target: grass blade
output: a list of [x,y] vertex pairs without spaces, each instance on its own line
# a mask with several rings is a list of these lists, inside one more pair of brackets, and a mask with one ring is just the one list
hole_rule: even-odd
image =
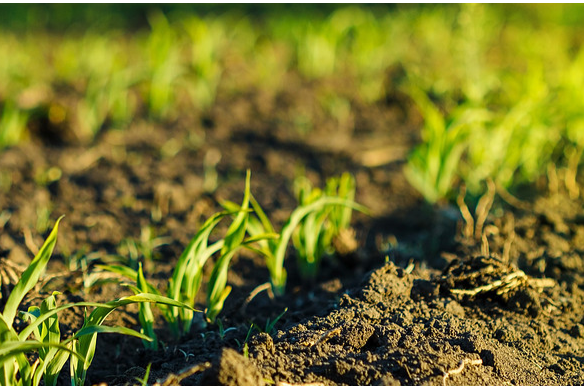
[[246,181],[243,201],[239,211],[234,220],[228,229],[221,252],[221,256],[215,265],[211,274],[209,284],[209,289],[207,301],[207,309],[206,314],[208,319],[213,322],[218,314],[222,309],[225,300],[230,292],[230,288],[226,288],[228,267],[231,259],[242,245],[247,229],[247,223],[249,216],[250,187],[251,175],[249,169],[246,174]]
[[0,363],[4,362],[18,355],[37,350],[41,348],[55,348],[59,349],[75,354],[79,359],[83,356],[73,352],[67,347],[66,343],[55,343],[43,342],[28,340],[26,341],[9,341],[3,342],[0,346]]
[[[140,303],[139,310],[139,320],[141,324],[141,330],[150,340],[143,340],[143,343],[146,349],[158,350],[158,345],[157,338],[153,328],[154,318],[151,308],[150,303]],[[139,266],[138,276],[136,280],[137,284],[137,288],[142,292],[147,292],[148,290],[147,284],[144,276],[142,267],[142,263],[140,261]]]
[[271,276],[272,285],[275,293],[279,295],[283,294],[286,281],[286,274],[283,266],[286,250],[291,237],[295,229],[302,220],[309,214],[323,208],[328,205],[340,205],[353,208],[355,210],[368,214],[367,208],[355,202],[335,197],[323,196],[314,202],[297,208],[293,211],[286,223],[283,227],[274,258],[274,263],[268,263],[268,268],[270,272]]
[[[101,328],[103,322],[111,312],[120,307],[131,304],[138,303],[158,303],[188,309],[195,310],[188,305],[164,296],[148,293],[141,293],[136,295],[122,298],[108,302],[105,307],[98,307],[87,317],[81,330],[76,333],[76,339],[74,343],[74,350],[84,357],[84,361],[72,358],[71,362],[72,380],[72,384],[77,385],[83,385],[85,381],[86,373],[94,357],[98,332],[109,331]],[[143,339],[149,339],[146,336],[135,331],[123,328],[119,330],[123,333],[139,337]]]
[[11,326],[17,313],[18,307],[26,294],[36,285],[50,258],[56,243],[59,222],[65,216],[61,216],[56,222],[53,229],[36,256],[22,275],[20,280],[11,292],[4,309],[3,315],[9,327]]
[[[189,243],[181,255],[178,261],[173,274],[169,282],[169,287],[167,293],[169,297],[181,302],[186,303],[194,304],[195,295],[200,285],[202,274],[202,268],[210,256],[222,247],[220,243],[208,246],[208,240],[212,231],[223,218],[233,212],[219,212],[209,218]],[[184,310],[175,307],[171,307],[166,314],[166,318],[171,327],[171,330],[177,338],[181,333],[188,332],[193,318],[192,311]],[[179,326],[178,320],[183,325]]]

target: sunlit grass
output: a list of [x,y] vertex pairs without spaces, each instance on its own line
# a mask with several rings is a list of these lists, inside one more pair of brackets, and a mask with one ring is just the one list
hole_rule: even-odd
[[[136,32],[91,30],[74,33],[0,31],[0,51],[7,53],[0,62],[0,150],[29,140],[32,121],[47,118],[47,125],[69,130],[78,142],[89,144],[104,130],[127,127],[137,118],[169,123],[186,113],[210,113],[217,101],[257,88],[274,97],[287,88],[287,76],[299,77],[308,85],[326,85],[317,95],[317,108],[351,132],[353,108],[356,102],[385,108],[385,98],[393,89],[405,92],[422,117],[421,142],[411,151],[404,172],[409,181],[429,203],[453,200],[461,183],[476,197],[491,180],[503,189],[534,180],[557,166],[571,197],[581,196],[576,182],[584,151],[584,50],[582,46],[581,7],[559,5],[513,6],[466,4],[460,5],[381,8],[341,6],[325,16],[267,14],[262,21],[238,13],[170,15],[154,10],[148,16],[148,26]],[[23,313],[18,309],[25,295],[37,283],[55,245],[59,221],[9,297],[0,318],[0,384],[53,385],[68,360],[72,384],[82,385],[96,351],[98,333],[113,332],[141,337],[146,348],[158,349],[152,303],[157,303],[171,331],[177,338],[190,332],[195,316],[193,306],[203,282],[203,266],[215,259],[207,290],[206,319],[215,323],[231,290],[226,279],[232,258],[242,247],[264,256],[274,293],[285,294],[287,271],[283,264],[292,246],[302,277],[316,278],[322,257],[333,252],[333,239],[350,224],[352,209],[365,210],[354,201],[355,181],[348,175],[329,180],[325,188],[314,188],[304,176],[296,182],[297,206],[278,232],[251,192],[249,172],[241,203],[224,202],[225,211],[211,216],[197,231],[177,261],[164,293],[147,281],[154,249],[164,243],[145,228],[139,241],[123,240],[124,265],[100,266],[128,279],[135,294],[106,303],[57,304],[58,291]],[[141,332],[102,324],[112,310],[138,303]],[[61,339],[58,312],[75,307],[89,308],[82,328],[67,339]],[[211,150],[204,160],[206,192],[217,189],[217,163],[221,155]],[[85,274],[93,257],[79,252],[69,258],[68,269],[82,271],[87,291],[96,280]],[[62,177],[57,167],[38,173],[37,184],[46,186]],[[294,115],[295,124],[308,138],[313,128],[311,114]],[[52,207],[38,209],[38,231],[48,230]],[[340,80],[356,87],[352,96],[342,95],[335,89]],[[220,222],[227,222],[225,235],[214,242],[210,239]],[[3,172],[0,186],[8,192],[12,181]],[[28,323],[20,333],[14,329],[17,316]],[[174,155],[181,145],[169,144],[167,155]],[[264,327],[268,334],[283,313]],[[26,357],[32,352],[39,356],[35,364]]]
[[[580,163],[584,143],[582,139],[584,66],[576,19],[578,6],[562,5],[515,6],[467,4],[458,5],[381,8],[342,6],[325,16],[265,14],[259,21],[239,13],[166,15],[154,10],[148,16],[149,27],[129,35],[121,31],[98,32],[92,29],[77,35],[33,32],[20,37],[7,31],[0,32],[0,48],[11,53],[0,65],[0,148],[26,141],[31,112],[40,108],[47,112],[52,125],[69,126],[80,142],[90,142],[102,129],[125,126],[144,113],[153,120],[171,120],[184,110],[207,111],[214,105],[220,88],[227,93],[238,93],[255,86],[273,94],[284,89],[286,75],[295,72],[308,80],[349,79],[356,87],[356,98],[369,104],[378,104],[387,93],[388,75],[399,69],[392,87],[413,88],[427,95],[444,118],[446,130],[475,112],[485,112],[489,118],[468,125],[468,138],[450,134],[451,130],[442,131],[453,147],[432,145],[441,138],[427,135],[432,123],[416,92],[412,96],[427,121],[423,143],[413,153],[407,169],[410,181],[431,202],[446,198],[459,181],[464,181],[471,192],[482,192],[486,178],[508,187],[519,181],[531,181],[545,172],[548,163],[568,164],[571,178]],[[340,126],[349,125],[352,103],[333,93],[318,108],[338,121]],[[565,157],[551,161],[551,150],[567,140]],[[301,128],[311,132],[311,117],[305,117]],[[440,159],[434,150],[442,148]],[[421,156],[432,150],[433,156]],[[517,153],[519,143],[524,153]]]
[[[206,220],[185,248],[180,256],[168,281],[166,296],[174,301],[182,302],[185,306],[159,306],[168,325],[176,339],[190,331],[194,318],[194,311],[188,307],[195,305],[196,298],[203,281],[203,267],[213,256],[217,257],[208,281],[207,306],[205,313],[208,321],[214,322],[221,311],[224,303],[232,288],[227,283],[227,276],[231,259],[242,248],[255,244],[261,244],[266,240],[274,239],[277,235],[272,232],[248,230],[248,220],[251,210],[249,206],[251,194],[251,174],[248,170],[246,177],[246,183],[243,200],[241,205],[229,202],[228,210],[216,213]],[[147,281],[142,270],[142,263],[139,263],[138,271],[128,265],[101,265],[100,268],[114,273],[136,282],[136,286],[128,285],[137,293],[148,293],[163,297],[163,293]],[[140,319],[142,326],[142,331],[147,334],[153,334],[153,317],[148,304],[142,304],[140,310]],[[224,237],[214,242],[209,239],[211,235],[220,222],[230,215],[234,217]],[[154,344],[149,342],[145,343],[147,348],[156,348]]]
[[[57,220],[53,229],[40,249],[10,293],[0,317],[0,384],[4,386],[11,385],[39,385],[42,378],[46,385],[56,385],[58,377],[66,362],[70,360],[71,385],[84,385],[87,371],[95,355],[97,338],[98,333],[116,333],[135,336],[151,341],[148,337],[128,328],[116,326],[107,326],[103,324],[108,315],[118,308],[131,304],[152,302],[163,304],[177,305],[184,309],[189,307],[174,300],[148,293],[139,293],[133,296],[124,297],[105,303],[84,302],[67,304],[58,306],[55,297],[60,292],[54,292],[48,297],[44,299],[40,307],[32,306],[26,311],[18,311],[25,296],[38,282],[47,265],[56,244],[59,224],[62,217]],[[59,324],[58,313],[74,307],[93,307],[91,313],[85,315],[83,326],[69,338],[62,341]],[[30,323],[18,332],[14,325],[17,315]],[[26,354],[34,351],[38,352],[38,359],[31,364]]]
[[[68,127],[81,143],[91,142],[100,131],[129,125],[134,119],[146,117],[156,121],[174,120],[185,112],[206,112],[212,109],[220,93],[227,97],[259,87],[273,96],[286,88],[286,78],[293,73],[312,83],[346,80],[356,87],[353,96],[340,95],[334,87],[317,91],[318,108],[336,121],[339,127],[351,130],[353,109],[356,101],[383,106],[388,87],[405,91],[424,119],[420,143],[411,151],[405,171],[408,180],[430,202],[450,200],[462,182],[474,196],[483,192],[488,179],[507,189],[518,183],[534,181],[552,165],[567,168],[563,178],[572,196],[577,196],[575,183],[584,150],[584,51],[581,46],[579,15],[581,7],[569,5],[500,5],[466,4],[459,5],[378,7],[341,6],[324,15],[266,13],[259,19],[239,12],[167,14],[154,10],[147,15],[148,24],[137,32],[87,30],[74,34],[37,31],[19,35],[8,31],[0,31],[0,49],[12,53],[0,62],[0,149],[28,140],[29,123],[45,111],[51,126]],[[301,112],[290,119],[308,137],[314,126],[312,113]],[[214,154],[205,159],[206,177],[205,190],[213,191],[217,185]]]

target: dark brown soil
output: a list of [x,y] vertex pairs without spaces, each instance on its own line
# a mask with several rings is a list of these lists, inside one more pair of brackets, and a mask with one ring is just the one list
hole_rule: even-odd
[[[245,253],[235,258],[228,278],[232,291],[220,316],[224,331],[215,326],[198,326],[180,341],[171,338],[161,319],[157,328],[163,347],[158,352],[146,351],[138,339],[107,334],[100,335],[95,359],[88,373],[88,384],[137,384],[151,362],[150,383],[262,385],[266,384],[393,385],[584,385],[584,204],[548,187],[534,188],[531,201],[516,209],[497,198],[484,227],[489,253],[480,240],[464,236],[462,219],[456,207],[429,207],[407,183],[401,171],[408,151],[417,140],[421,119],[404,96],[395,96],[371,107],[351,99],[352,116],[343,123],[323,113],[314,97],[322,85],[305,84],[292,77],[286,92],[271,97],[255,91],[242,95],[221,94],[211,113],[190,113],[171,123],[136,122],[123,131],[105,130],[90,146],[80,146],[38,130],[29,143],[0,153],[1,193],[0,256],[18,267],[26,266],[57,216],[67,214],[60,227],[57,249],[42,284],[27,300],[36,303],[53,290],[63,291],[62,301],[105,301],[131,294],[129,289],[111,283],[91,288],[83,285],[83,269],[69,271],[65,259],[85,253],[93,257],[86,274],[98,263],[110,262],[122,249],[124,237],[139,240],[142,229],[149,227],[168,243],[153,249],[153,258],[144,262],[148,278],[163,288],[181,251],[204,220],[219,209],[219,200],[241,201],[246,168],[252,170],[252,191],[276,225],[281,225],[296,204],[290,188],[299,167],[318,186],[328,177],[349,171],[357,177],[357,200],[371,209],[372,216],[356,215],[354,224],[360,249],[341,258],[326,258],[317,282],[305,285],[297,274],[292,250],[286,263],[290,278],[285,296],[272,300],[263,291],[245,307],[244,302],[254,288],[268,281],[268,273],[261,259]],[[108,323],[138,328],[136,308],[114,313]],[[65,335],[73,333],[81,324],[83,311],[71,311],[60,316]],[[205,169],[219,155],[217,186]],[[287,309],[270,334],[258,329]],[[297,116],[304,111],[312,121],[299,123]],[[204,309],[204,287],[197,306]],[[65,367],[61,383],[68,383]]]

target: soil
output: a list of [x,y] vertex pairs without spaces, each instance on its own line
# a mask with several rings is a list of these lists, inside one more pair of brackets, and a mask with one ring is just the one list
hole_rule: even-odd
[[[0,255],[5,270],[10,264],[17,275],[29,262],[58,216],[66,215],[60,226],[57,248],[41,284],[27,296],[27,304],[37,304],[54,289],[63,292],[59,301],[106,301],[132,294],[117,282],[89,286],[87,274],[98,274],[95,264],[112,262],[117,254],[127,254],[127,237],[139,242],[142,231],[150,231],[166,243],[152,249],[152,258],[144,260],[147,278],[162,288],[183,248],[205,219],[220,209],[220,200],[241,201],[246,168],[252,170],[252,192],[278,227],[296,206],[291,185],[300,168],[317,185],[347,170],[357,179],[357,201],[371,209],[371,215],[355,214],[353,225],[359,245],[355,251],[325,259],[317,280],[308,284],[299,277],[292,249],[286,262],[289,275],[286,295],[273,299],[264,291],[245,304],[253,289],[269,280],[263,261],[247,252],[234,257],[227,281],[233,289],[220,316],[222,326],[201,324],[180,340],[172,339],[162,320],[156,322],[162,346],[158,351],[146,351],[138,339],[112,334],[99,335],[96,357],[88,372],[87,384],[136,384],[151,363],[149,383],[196,385],[268,385],[272,384],[377,385],[584,385],[584,204],[544,181],[530,188],[529,201],[507,203],[498,195],[478,236],[467,234],[459,210],[448,205],[428,206],[401,173],[408,152],[419,139],[420,117],[409,100],[398,94],[371,106],[338,89],[351,104],[351,114],[341,119],[323,113],[315,96],[329,86],[302,81],[290,74],[287,90],[270,96],[258,91],[236,94],[221,91],[211,112],[189,112],[165,124],[137,120],[124,130],[106,129],[90,144],[79,144],[64,130],[51,128],[48,120],[38,120],[27,143],[0,153]],[[136,307],[114,312],[106,323],[139,329]],[[70,335],[82,324],[82,310],[65,312],[60,318],[64,336]],[[69,257],[87,257],[87,268],[67,264]],[[286,311],[268,334],[264,324]],[[196,307],[204,309],[204,284]],[[11,287],[4,281],[2,291],[4,300]],[[60,383],[68,384],[67,373],[61,374]],[[212,264],[204,268],[208,278]]]

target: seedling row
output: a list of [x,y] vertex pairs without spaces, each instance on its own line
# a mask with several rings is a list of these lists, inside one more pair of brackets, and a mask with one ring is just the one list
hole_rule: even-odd
[[[108,332],[140,337],[147,349],[158,349],[152,305],[156,304],[176,340],[189,333],[196,316],[194,306],[203,278],[203,268],[208,260],[215,257],[212,273],[207,283],[207,301],[204,315],[206,322],[222,324],[217,318],[231,290],[227,277],[231,258],[244,248],[264,257],[270,273],[270,282],[274,295],[279,296],[285,293],[286,279],[284,261],[290,241],[296,250],[297,263],[306,279],[316,277],[322,256],[334,254],[333,240],[344,230],[350,228],[351,209],[367,212],[364,207],[354,202],[355,188],[354,178],[348,174],[329,179],[325,189],[314,188],[300,176],[299,204],[278,234],[250,190],[252,176],[248,170],[242,205],[224,202],[225,211],[214,214],[202,225],[186,247],[177,262],[164,293],[147,281],[141,260],[136,268],[124,264],[99,266],[102,271],[114,273],[128,282],[124,285],[135,294],[106,303],[81,302],[58,306],[55,297],[58,291],[45,298],[40,307],[32,306],[26,311],[19,311],[24,296],[36,285],[50,258],[57,241],[58,227],[63,217],[59,218],[44,244],[12,290],[0,316],[0,359],[1,367],[0,384],[5,385],[38,385],[42,381],[48,385],[56,385],[58,376],[69,359],[71,385],[83,385],[96,350],[97,334]],[[110,312],[129,304],[139,304],[140,333],[125,327],[103,325]],[[60,311],[75,307],[94,308],[86,313],[83,325],[71,338],[61,339],[58,315]],[[222,239],[211,243],[210,235],[220,222],[230,219],[231,223]],[[31,323],[18,333],[12,325],[17,316]],[[38,354],[32,365],[26,355],[33,351]],[[270,332],[278,318],[266,323],[265,330]]]

